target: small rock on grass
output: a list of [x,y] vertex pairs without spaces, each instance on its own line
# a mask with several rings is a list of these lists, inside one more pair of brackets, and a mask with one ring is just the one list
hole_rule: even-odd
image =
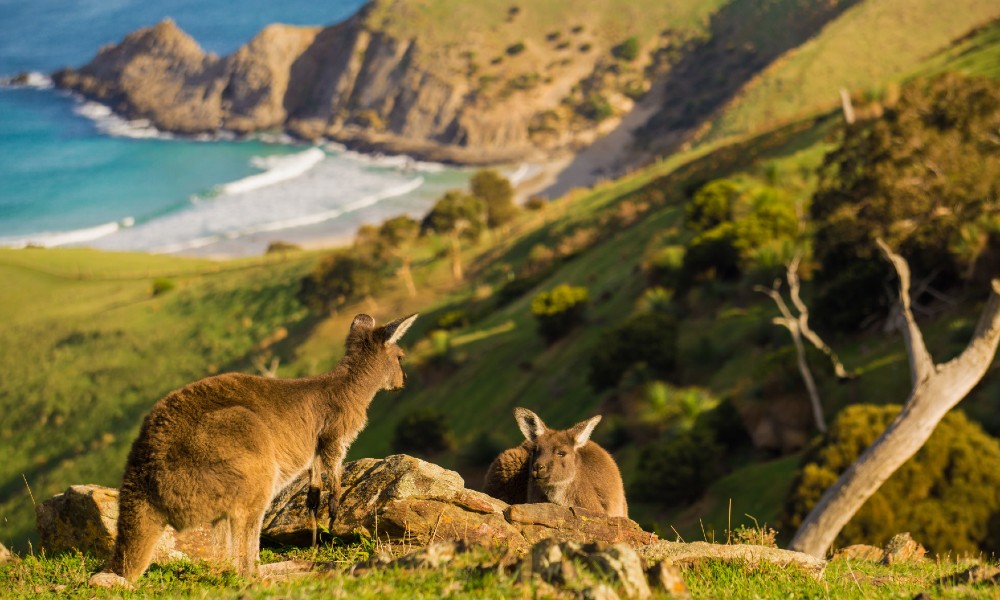
[[883,564],[890,565],[906,562],[922,561],[927,550],[913,539],[910,534],[907,532],[895,535],[886,545],[884,551],[884,555],[882,559]]
[[114,589],[118,589],[135,590],[134,585],[123,577],[111,572],[101,572],[92,576],[89,581],[90,587],[96,587]]

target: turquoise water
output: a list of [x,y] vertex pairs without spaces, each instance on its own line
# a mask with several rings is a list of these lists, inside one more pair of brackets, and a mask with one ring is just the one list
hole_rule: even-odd
[[[106,108],[42,85],[24,88],[0,87],[0,245],[89,245],[106,249],[172,252],[202,247],[219,241],[253,237],[263,245],[266,237],[295,237],[295,232],[320,235],[319,227],[343,230],[399,212],[420,213],[443,189],[464,183],[464,173],[402,161],[373,161],[346,153],[334,146],[311,147],[262,141],[204,141],[157,138],[158,132],[113,117]],[[170,16],[206,50],[225,55],[239,47],[270,22],[329,25],[350,16],[364,3],[360,0],[300,1],[245,0],[237,4],[215,0],[164,2],[141,0],[0,0],[0,76],[10,77],[21,72],[49,73],[61,67],[85,65],[102,45],[119,42],[127,33]],[[267,180],[246,179],[265,172]],[[240,186],[221,187],[239,180]]]

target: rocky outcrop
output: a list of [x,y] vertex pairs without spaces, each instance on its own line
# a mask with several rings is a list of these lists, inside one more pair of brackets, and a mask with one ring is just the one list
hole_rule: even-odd
[[[443,161],[474,164],[523,159],[546,151],[585,144],[617,123],[617,117],[632,107],[635,90],[648,87],[643,70],[648,58],[645,53],[626,61],[612,58],[609,40],[589,31],[571,34],[565,19],[556,19],[570,39],[541,38],[495,57],[475,57],[482,40],[470,32],[461,42],[432,48],[433,41],[417,39],[413,31],[393,25],[392,11],[414,9],[404,1],[377,0],[341,24],[323,28],[271,25],[233,54],[222,58],[205,52],[170,20],[133,32],[116,45],[105,47],[85,66],[52,74],[55,84],[106,103],[127,118],[148,120],[159,129],[186,134],[229,130],[241,133],[280,128],[309,141],[327,137],[363,150],[383,150]],[[539,35],[535,27],[514,27],[510,35]],[[589,115],[588,108],[600,96],[601,116]],[[465,26],[443,22],[442,27]]]
[[[436,540],[453,540],[473,544],[523,550],[539,540],[549,538],[565,541],[623,543],[636,546],[657,540],[655,535],[644,531],[634,522],[625,518],[609,518],[596,513],[548,504],[509,505],[466,487],[457,473],[406,455],[395,455],[382,459],[363,459],[345,464],[340,508],[329,532],[340,537],[366,536],[396,543],[423,545]],[[118,511],[118,490],[94,485],[78,485],[40,504],[35,511],[42,549],[52,552],[78,549],[102,558],[109,557],[114,544]],[[311,543],[311,521],[305,502],[308,481],[305,476],[290,484],[275,500],[264,518],[263,540],[299,546]],[[179,533],[168,527],[157,547],[155,561],[184,557],[212,559],[212,532],[208,527],[187,529]],[[325,508],[319,523],[329,524],[329,515]],[[325,494],[321,498],[321,507],[329,506]]]
[[[41,548],[51,553],[80,550],[102,559],[110,558],[117,532],[116,526],[118,515],[118,490],[96,485],[72,485],[64,492],[36,505],[36,524],[40,539]],[[156,547],[153,560],[157,562],[185,557],[212,559],[212,542],[211,531],[206,528],[192,528],[179,533],[168,527]]]
[[[631,519],[609,517],[590,511],[546,503],[509,505],[485,494],[465,488],[463,480],[457,473],[406,455],[394,455],[383,459],[362,459],[345,465],[342,483],[343,491],[337,516],[330,528],[331,534],[343,537],[358,534],[422,545],[435,540],[459,540],[469,543],[522,549],[542,539],[551,538],[567,541],[600,541],[638,546],[658,539],[655,535],[644,531]],[[311,538],[311,524],[305,504],[308,481],[303,477],[286,488],[274,501],[264,521],[263,537],[274,541],[293,544],[306,544]],[[329,522],[329,514],[321,511],[320,523]],[[327,498],[321,495],[320,506],[327,507]]]

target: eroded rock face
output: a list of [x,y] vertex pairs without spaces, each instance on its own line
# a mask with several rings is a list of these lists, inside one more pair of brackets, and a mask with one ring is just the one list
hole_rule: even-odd
[[[72,485],[65,491],[36,506],[36,524],[40,539],[41,548],[51,553],[76,550],[86,552],[103,559],[110,558],[117,532],[118,504],[118,490],[96,485]],[[212,539],[211,530],[207,528],[192,528],[180,533],[168,527],[160,538],[154,553],[154,562],[187,557],[212,559]]]
[[[330,531],[336,536],[348,536],[355,533],[423,544],[436,540],[459,540],[475,544],[500,545],[524,548],[539,540],[554,537],[560,540],[621,542],[637,545],[657,540],[656,536],[643,530],[634,522],[625,518],[611,518],[595,512],[549,504],[510,505],[482,493],[464,488],[464,480],[457,473],[406,455],[394,455],[381,460],[363,459],[345,465],[340,508]],[[284,543],[307,544],[311,538],[311,522],[305,506],[307,480],[304,475],[276,498],[264,521],[263,537]],[[321,495],[320,523],[329,523],[327,497]]]
[[[326,28],[271,25],[234,53],[224,58],[205,52],[170,19],[127,35],[120,43],[103,48],[89,63],[78,69],[67,68],[52,74],[55,84],[109,104],[116,112],[130,119],[147,119],[159,129],[188,135],[226,130],[242,133],[279,128],[305,139],[331,138],[363,151],[382,150],[436,160],[472,164],[485,164],[541,156],[541,149],[571,148],[593,138],[598,122],[539,128],[540,114],[550,120],[566,109],[561,101],[594,68],[598,53],[582,53],[575,58],[579,65],[542,80],[535,78],[514,96],[496,90],[486,98],[478,80],[432,58],[441,48],[422,48],[419,40],[400,38],[367,19],[374,6],[370,3],[351,19]],[[542,129],[560,133],[541,139],[531,133]],[[617,119],[606,119],[601,125],[613,124]]]
[[[438,466],[406,455],[395,455],[382,459],[363,459],[345,464],[340,507],[329,531],[335,536],[348,537],[358,534],[404,544],[425,545],[440,539],[523,550],[541,539],[552,538],[560,541],[624,543],[634,547],[658,540],[655,535],[644,531],[634,522],[625,518],[611,518],[588,511],[549,504],[510,505],[482,493],[465,488],[461,475]],[[37,522],[43,548],[51,552],[78,549],[103,557],[110,556],[114,543],[118,513],[118,491],[100,486],[75,486],[37,506]],[[311,544],[312,523],[305,505],[308,481],[305,474],[276,497],[263,522],[263,540],[296,545]],[[155,561],[182,556],[213,559],[211,529],[194,528],[178,533],[168,528],[158,545]],[[321,495],[319,523],[329,525],[328,500],[325,494]]]

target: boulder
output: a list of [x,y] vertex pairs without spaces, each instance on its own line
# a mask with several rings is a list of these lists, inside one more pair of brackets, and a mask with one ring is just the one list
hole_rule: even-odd
[[[344,465],[340,506],[330,530],[332,534],[343,537],[357,534],[423,545],[435,540],[454,540],[477,544],[512,546],[521,550],[540,540],[553,537],[562,541],[600,541],[638,546],[659,539],[627,518],[611,517],[583,509],[562,507],[550,503],[510,505],[480,492],[467,489],[458,473],[406,455],[393,455],[381,460],[363,459]],[[311,522],[305,504],[308,485],[307,476],[303,476],[285,489],[275,500],[264,521],[263,536],[267,539],[289,544],[307,544],[311,539]],[[325,491],[321,498],[320,523],[329,523]]]
[[923,546],[914,540],[908,532],[904,532],[893,536],[885,546],[882,561],[884,564],[889,565],[905,562],[913,562],[923,560],[926,550]]
[[884,550],[878,547],[864,544],[855,544],[846,547],[835,553],[832,560],[843,560],[848,559],[872,562],[880,562],[884,555]]
[[[40,547],[50,553],[78,550],[92,554],[101,559],[110,559],[117,532],[118,504],[118,490],[96,485],[72,485],[64,492],[49,499],[36,506],[36,524],[40,539]],[[153,561],[158,562],[180,558],[201,558],[210,559],[212,555],[212,537],[210,528],[194,528],[178,533],[168,526],[156,546]]]
[[530,568],[532,573],[551,584],[563,587],[576,588],[588,585],[594,597],[608,598],[618,596],[612,589],[601,589],[601,579],[615,583],[628,598],[644,599],[650,597],[651,593],[641,559],[634,549],[624,544],[607,545],[603,544],[582,544],[575,542],[559,542],[552,538],[538,542],[532,547],[530,555]]

